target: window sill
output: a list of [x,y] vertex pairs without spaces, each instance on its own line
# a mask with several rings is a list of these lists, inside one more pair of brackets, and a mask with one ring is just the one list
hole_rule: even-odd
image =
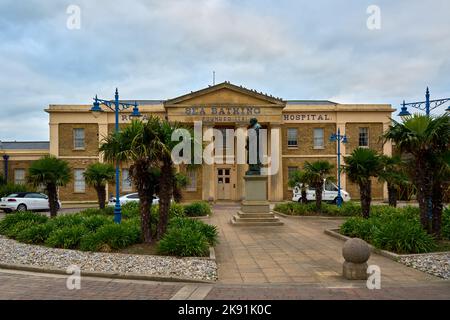
[[186,192],[197,192],[197,189],[185,189]]
[[84,191],[75,191],[72,193],[77,194],[86,194],[86,192]]
[[73,148],[72,151],[86,151],[86,148]]
[[324,147],[313,147],[314,150],[323,150],[326,148]]
[[357,146],[360,148],[369,149],[369,146]]
[[288,146],[288,149],[292,149],[293,150],[298,149],[298,146]]

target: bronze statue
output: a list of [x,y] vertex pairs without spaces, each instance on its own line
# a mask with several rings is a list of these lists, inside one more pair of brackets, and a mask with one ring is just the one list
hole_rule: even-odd
[[[250,144],[249,137],[247,137],[246,150],[247,148],[247,162],[249,165],[249,169],[246,173],[246,175],[261,175],[261,171],[260,148],[260,143],[259,134],[260,136],[259,130],[261,129],[261,125],[258,122],[256,118],[252,118],[250,121],[250,125],[249,125],[248,129],[252,129],[255,130],[256,146],[256,148],[252,148],[252,152],[256,150],[256,163],[250,163]],[[254,139],[252,139],[252,143],[255,143]],[[252,157],[253,161],[254,157]]]

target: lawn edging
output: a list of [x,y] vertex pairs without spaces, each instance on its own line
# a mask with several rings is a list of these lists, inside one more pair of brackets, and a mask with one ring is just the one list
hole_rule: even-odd
[[[176,282],[199,283],[216,283],[213,281],[201,280],[197,279],[177,277],[172,276],[172,277],[163,276],[149,275],[134,273],[124,273],[104,272],[80,271],[81,276],[91,277],[108,278],[113,279],[136,280],[154,281],[165,282]],[[17,264],[8,264],[0,263],[0,269],[11,270],[26,271],[31,272],[53,274],[65,275],[70,276],[65,270],[61,269],[45,267],[33,266]]]
[[[428,253],[406,254],[399,254],[377,248],[372,245],[368,243],[369,247],[373,253],[375,253],[395,261],[399,262],[401,258],[412,257],[417,257],[435,254],[450,254],[450,251],[428,252]],[[350,239],[352,238],[339,233],[339,229],[326,229],[325,228],[324,233],[340,240],[346,241]]]
[[[384,250],[379,249],[368,243],[368,245],[372,252],[398,262],[402,256],[410,256],[410,254],[406,255],[401,255]],[[339,229],[326,229],[325,228],[324,233],[340,240],[346,241],[353,238],[341,234],[340,232],[339,234]]]

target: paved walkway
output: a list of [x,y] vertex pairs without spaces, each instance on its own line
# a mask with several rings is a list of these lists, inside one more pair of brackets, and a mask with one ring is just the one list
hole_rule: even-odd
[[[236,227],[229,223],[232,216],[237,210],[238,206],[231,204],[221,204],[215,206],[214,213],[208,222],[219,226],[220,234],[220,242],[216,249],[216,255],[218,266],[219,282],[225,284],[283,283],[288,284],[318,284],[326,287],[341,286],[347,286],[356,282],[346,280],[341,277],[343,260],[341,252],[344,242],[324,234],[324,229],[337,227],[342,223],[342,219],[280,218],[286,224],[276,227]],[[373,253],[368,265],[377,265],[381,268],[382,284],[394,285],[427,283],[432,282],[443,282],[450,286],[450,282],[443,280],[408,267]]]
[[8,299],[21,300],[25,299],[56,300],[72,299],[77,300],[125,300],[129,299],[138,300],[218,300],[262,300],[337,299],[341,300],[348,299],[419,299],[446,300],[450,299],[450,291],[448,285],[442,282],[423,285],[418,285],[394,287],[383,287],[379,290],[370,290],[358,284],[340,288],[325,288],[316,285],[284,284],[251,285],[209,284],[192,284],[110,279],[86,277],[82,277],[80,290],[68,290],[66,286],[67,276],[7,270],[0,269],[0,300]]

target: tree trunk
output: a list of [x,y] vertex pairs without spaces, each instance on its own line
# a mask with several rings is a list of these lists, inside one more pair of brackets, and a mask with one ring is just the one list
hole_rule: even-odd
[[430,205],[432,187],[431,172],[426,164],[426,161],[420,158],[416,158],[416,167],[414,171],[415,179],[415,183],[417,190],[417,199],[419,204],[420,214],[420,220],[423,227],[430,235],[432,231],[431,228],[431,224],[429,218],[429,203]]
[[176,179],[174,178],[172,182],[173,197],[175,202],[180,203],[182,200],[182,194],[181,189],[178,185]]
[[433,184],[432,203],[432,211],[433,215],[432,220],[432,233],[436,239],[441,239],[441,228],[442,220],[443,204],[444,190],[442,184],[438,181]]
[[302,187],[301,192],[302,203],[305,204],[307,204],[307,193],[306,189]]
[[99,205],[99,209],[103,209],[105,208],[106,194],[105,186],[99,185],[95,185],[94,187],[97,193],[98,201]]
[[173,182],[174,178],[172,165],[172,161],[170,157],[165,157],[163,160],[163,164],[161,168],[160,184],[159,197],[160,198],[159,205],[159,217],[157,233],[157,238],[160,240],[165,233],[167,228],[170,205],[170,201],[173,193]]
[[148,244],[152,243],[151,220],[151,209],[153,198],[153,188],[151,178],[149,171],[150,166],[147,161],[141,160],[143,161],[136,161],[134,165],[130,169],[133,175],[133,180],[137,189],[140,201],[139,203],[141,223],[141,231],[143,238],[144,243]]
[[387,185],[388,191],[388,196],[389,206],[396,207],[397,207],[397,189],[395,185],[387,183],[389,184]]
[[49,184],[47,184],[46,188],[48,193],[48,197],[50,213],[50,217],[52,218],[57,216],[58,207],[57,188],[55,184],[51,183]]
[[366,217],[366,219],[370,217],[370,213],[371,195],[371,180],[367,180],[369,181],[366,183],[359,183],[361,203],[362,214],[365,219]]
[[323,187],[323,183],[321,184],[317,184],[315,190],[316,188],[316,207],[319,212],[321,212],[322,197]]

